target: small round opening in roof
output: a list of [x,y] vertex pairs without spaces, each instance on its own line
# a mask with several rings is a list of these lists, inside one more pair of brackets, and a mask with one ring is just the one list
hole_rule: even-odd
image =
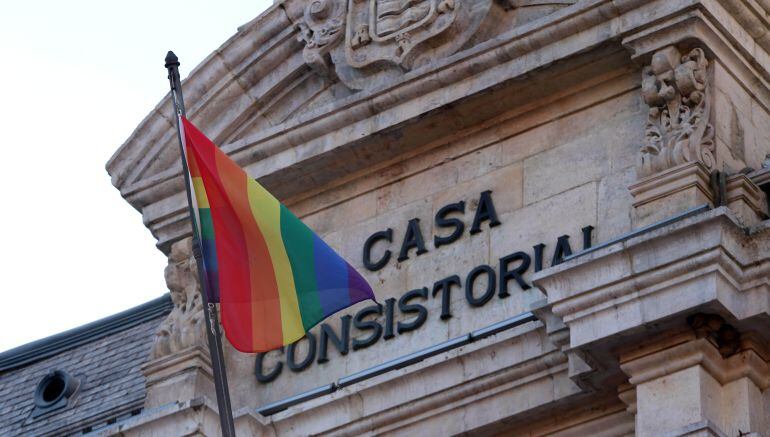
[[77,381],[66,372],[62,370],[52,370],[40,381],[35,392],[34,399],[35,405],[40,408],[45,408],[52,407],[64,398],[68,398],[74,393],[77,388]]
[[47,403],[52,403],[58,400],[63,396],[65,387],[65,383],[63,379],[59,378],[55,378],[51,380],[44,386],[42,396],[43,401]]

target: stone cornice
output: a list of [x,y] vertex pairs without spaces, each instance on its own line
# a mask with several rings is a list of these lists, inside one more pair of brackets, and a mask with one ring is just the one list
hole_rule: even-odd
[[[429,423],[446,420],[442,429],[462,433],[457,427],[465,424],[471,429],[502,419],[516,420],[519,414],[531,415],[534,408],[547,405],[576,406],[586,401],[580,389],[569,381],[567,358],[561,351],[551,349],[544,340],[544,325],[535,323],[469,345],[392,373],[381,376],[291,408],[266,418],[249,408],[234,412],[236,427],[239,434],[253,435],[312,434],[343,435],[405,431]],[[208,435],[216,434],[218,425],[216,403],[206,395],[187,401],[175,402],[148,409],[140,416],[125,420],[98,431],[96,435],[141,435],[149,425],[154,431],[183,429]],[[626,430],[632,425],[627,416],[614,414],[618,408],[612,407],[604,423]],[[414,393],[407,388],[414,379],[428,379],[436,382],[427,393]],[[449,425],[450,418],[467,417],[462,424]],[[535,398],[526,393],[541,393]],[[506,397],[516,401],[502,402]],[[411,393],[410,397],[404,399],[404,393]],[[435,379],[437,374],[443,375],[441,379]],[[589,411],[588,416],[597,415]]]
[[726,207],[714,210],[598,251],[535,274],[532,281],[548,295],[548,303],[554,315],[560,317],[570,330],[570,347],[577,347],[619,334],[645,324],[661,322],[676,314],[704,306],[727,312],[731,317],[740,320],[762,314],[770,310],[767,297],[770,256],[760,244],[745,245],[746,234]]
[[173,378],[192,369],[198,370],[209,379],[213,381],[213,375],[211,369],[211,362],[208,351],[204,348],[200,346],[195,346],[186,349],[180,352],[147,362],[142,366],[142,370],[147,379],[147,386],[161,381]]
[[642,355],[638,353],[633,357],[621,358],[620,368],[630,377],[629,382],[634,385],[639,385],[649,381],[699,364],[720,383],[724,385],[741,378],[748,377],[761,391],[770,387],[770,365],[759,353],[751,349],[741,351],[725,359],[720,354],[717,348],[706,339],[684,339],[683,343],[657,351]]
[[[765,17],[756,17],[757,10],[737,0],[718,3],[703,1],[584,0],[422,68],[406,73],[398,81],[342,98],[236,140],[244,121],[257,108],[268,108],[280,89],[290,89],[313,75],[301,59],[301,46],[296,42],[286,10],[294,7],[292,2],[274,7],[248,25],[197,68],[184,84],[188,102],[197,102],[190,107],[189,116],[256,178],[283,199],[299,194],[307,182],[319,187],[416,146],[407,123],[417,119],[429,124],[452,111],[458,123],[438,124],[420,136],[420,141],[429,141],[490,117],[515,103],[515,80],[553,63],[602,46],[676,16],[700,9],[713,16],[728,2],[732,21],[762,23]],[[108,163],[108,170],[127,201],[143,212],[145,223],[156,235],[162,248],[186,233],[183,189],[175,151],[173,130],[163,101]],[[754,56],[750,64],[763,65],[765,40],[758,34],[756,42],[745,29],[728,26],[723,30],[731,33],[732,39],[753,46],[743,51]],[[351,165],[329,172],[327,158],[332,150],[336,156],[351,155]],[[479,106],[478,102],[494,91],[500,96],[502,86],[512,90],[496,104]],[[301,176],[306,183],[301,186],[292,182]]]
[[[532,401],[527,405],[501,404],[498,397],[515,396],[553,380],[561,380],[561,388],[555,389],[554,399],[543,399],[544,402],[563,402],[571,396],[580,394],[578,387],[571,384],[567,377],[567,358],[563,353],[549,348],[542,343],[543,327],[538,323],[527,328],[517,329],[430,359],[416,365],[369,380],[288,409],[267,418],[260,416],[250,409],[235,412],[237,426],[263,430],[271,430],[278,434],[286,432],[302,434],[313,432],[337,435],[358,435],[368,433],[403,431],[424,422],[443,417],[458,417],[454,413],[470,408],[483,408],[488,399],[497,399],[495,409],[507,410],[502,416],[510,416],[536,406]],[[410,393],[408,386],[415,378],[436,381],[431,391],[404,398],[404,393]],[[488,410],[483,414],[472,415],[482,420],[494,420],[496,413]],[[536,342],[540,344],[543,350],[532,349]],[[319,427],[318,417],[327,417]],[[387,399],[398,402],[391,406]],[[444,375],[441,379],[436,379],[438,374]],[[326,411],[336,411],[335,416]]]
[[88,434],[90,436],[112,436],[116,435],[127,436],[141,436],[150,433],[154,435],[201,435],[212,436],[220,434],[220,425],[216,401],[203,396],[187,401],[171,403],[144,411],[141,415],[127,419],[100,429]]

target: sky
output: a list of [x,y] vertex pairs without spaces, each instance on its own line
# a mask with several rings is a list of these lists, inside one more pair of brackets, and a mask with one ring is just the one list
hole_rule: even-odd
[[124,201],[104,168],[107,161],[169,89],[163,60],[168,50],[174,50],[180,59],[182,77],[237,31],[237,27],[250,21],[273,3],[268,0],[219,0],[215,1],[147,0],[53,0],[4,3],[0,20],[0,141],[2,152],[0,163],[0,225],[3,235],[0,251],[0,289],[4,301],[0,318],[0,351],[70,329],[149,301],[167,292],[163,277],[166,258],[155,246],[155,240],[142,223],[141,214]]

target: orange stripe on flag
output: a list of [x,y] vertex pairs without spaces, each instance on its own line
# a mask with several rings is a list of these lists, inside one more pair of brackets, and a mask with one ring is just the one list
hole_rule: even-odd
[[244,233],[248,255],[246,268],[249,272],[250,280],[251,311],[254,316],[251,325],[253,344],[255,349],[267,349],[283,342],[279,294],[273,265],[267,245],[252,213],[248,196],[247,185],[248,177],[244,171],[217,149],[215,155],[217,169],[226,195]]

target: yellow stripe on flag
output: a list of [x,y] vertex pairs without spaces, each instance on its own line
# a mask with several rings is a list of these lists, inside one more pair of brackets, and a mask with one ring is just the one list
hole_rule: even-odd
[[251,210],[268,247],[272,261],[278,287],[281,313],[282,329],[284,344],[288,344],[300,339],[306,334],[303,326],[290,262],[281,236],[280,215],[280,203],[255,181],[250,179],[246,182]]
[[201,177],[192,177],[193,190],[196,198],[198,208],[210,208],[203,181]]

